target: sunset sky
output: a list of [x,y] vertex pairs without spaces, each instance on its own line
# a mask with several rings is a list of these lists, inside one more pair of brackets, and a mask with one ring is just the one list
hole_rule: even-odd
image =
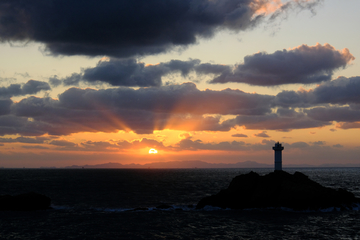
[[[3,0],[0,4],[0,135],[0,167],[55,167],[113,162],[120,164],[199,160],[211,163],[232,163],[248,161],[273,164],[273,144],[278,141],[285,147],[283,154],[284,164],[360,164],[360,32],[357,28],[360,22],[360,1],[356,0],[167,0],[106,1],[84,0],[35,0],[31,1]],[[152,148],[158,153],[148,154]]]

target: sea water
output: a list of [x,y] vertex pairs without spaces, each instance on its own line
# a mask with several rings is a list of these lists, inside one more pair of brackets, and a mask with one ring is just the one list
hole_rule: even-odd
[[[194,208],[201,198],[214,194],[227,187],[232,179],[239,174],[248,173],[250,169],[0,169],[0,194],[17,194],[32,191],[46,195],[52,199],[52,209],[43,211],[25,212],[0,212],[0,239],[310,239],[360,239],[360,210],[356,208],[345,210],[329,209],[313,212],[296,212],[286,209],[262,209],[232,210],[209,207],[199,210]],[[303,168],[301,169],[283,169],[289,172],[301,171],[312,179],[327,187],[347,189],[360,198],[360,168]],[[273,169],[251,169],[262,175],[271,172]],[[169,208],[156,208],[164,204]]]

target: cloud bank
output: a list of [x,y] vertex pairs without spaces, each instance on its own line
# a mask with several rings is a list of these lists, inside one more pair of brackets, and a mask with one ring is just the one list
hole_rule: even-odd
[[217,0],[213,1],[203,0],[169,0],[165,1],[155,0],[150,2],[145,0],[123,1],[111,0],[104,2],[93,0],[82,1],[62,0],[47,1],[43,0],[26,1],[18,0],[2,0],[0,4],[0,41],[33,41],[45,44],[45,51],[53,55],[74,55],[128,57],[149,55],[167,52],[175,47],[184,47],[196,43],[198,38],[211,38],[217,31],[224,30],[239,31],[250,29],[258,24],[267,15],[271,14],[271,18],[276,18],[282,12],[295,8],[300,9],[311,9],[320,1],[298,0],[290,1],[284,4],[280,4],[276,1],[264,0]]
[[10,98],[14,96],[22,96],[30,94],[35,94],[41,91],[46,91],[51,89],[50,85],[46,82],[34,80],[30,80],[24,84],[11,84],[10,86],[6,87],[0,87],[0,98]]
[[344,49],[340,51],[328,44],[322,45],[318,44],[313,46],[302,45],[296,48],[289,50],[276,51],[275,53],[270,54],[263,52],[244,57],[244,63],[236,65],[234,69],[225,71],[219,76],[210,81],[210,83],[226,83],[231,82],[246,83],[251,85],[270,86],[285,84],[306,84],[317,83],[331,80],[334,70],[341,68],[345,68],[351,61],[355,59],[350,53],[348,49]]
[[[161,130],[168,129],[190,131],[227,131],[238,126],[250,129],[266,131],[267,130],[290,131],[294,129],[314,128],[332,125],[334,121],[339,124],[352,123],[351,127],[359,127],[360,115],[360,100],[357,93],[360,89],[360,77],[346,78],[342,77],[331,81],[323,83],[311,90],[283,91],[275,96],[251,93],[231,89],[217,90],[200,90],[192,83],[135,89],[129,88],[92,89],[70,88],[59,95],[57,100],[47,97],[40,98],[32,96],[24,98],[18,102],[13,102],[9,100],[0,101],[0,134],[18,134],[28,136],[38,136],[43,134],[58,135],[65,135],[81,132],[102,132],[133,131],[139,134],[151,133],[155,130]],[[350,128],[350,125],[337,125],[343,128]],[[233,137],[245,137],[240,134]],[[257,136],[265,137],[264,133]]]
[[278,51],[272,54],[260,53],[245,57],[243,64],[239,64],[235,66],[218,64],[203,63],[198,59],[189,59],[188,61],[174,60],[163,62],[153,65],[146,65],[134,58],[123,59],[111,58],[102,58],[95,67],[83,69],[81,73],[74,73],[66,78],[60,79],[53,77],[49,79],[50,83],[55,86],[62,84],[66,86],[78,86],[80,82],[95,84],[107,83],[113,86],[142,87],[159,86],[163,85],[162,78],[168,75],[175,74],[180,74],[184,78],[188,77],[189,73],[196,73],[197,75],[208,76],[213,78],[209,83],[224,83],[231,82],[246,83],[252,85],[269,86],[300,83],[304,84],[317,83],[331,80],[332,75],[337,69],[346,67],[355,59],[348,49],[336,50],[333,46],[326,44],[323,46],[319,44],[313,46],[303,45],[288,51],[286,50]]

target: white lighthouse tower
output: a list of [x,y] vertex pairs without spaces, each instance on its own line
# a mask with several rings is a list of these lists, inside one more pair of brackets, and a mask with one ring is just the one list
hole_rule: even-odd
[[275,167],[275,171],[278,170],[282,170],[282,151],[284,148],[278,141],[273,148],[273,149],[275,152],[275,161],[274,163]]

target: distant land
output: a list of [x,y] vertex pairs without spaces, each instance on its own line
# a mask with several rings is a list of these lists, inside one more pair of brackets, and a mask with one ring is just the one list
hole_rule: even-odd
[[[135,163],[129,164],[113,163],[111,162],[102,164],[90,165],[75,165],[64,167],[67,168],[272,168],[275,166],[272,164],[268,164],[258,163],[253,161],[249,161],[233,163],[210,163],[194,160],[196,161],[178,161],[160,162],[156,162],[144,164],[133,164]],[[290,164],[288,165],[284,164],[283,167],[286,168],[297,168],[320,167],[360,167],[360,164],[326,164],[318,165],[296,164]]]

